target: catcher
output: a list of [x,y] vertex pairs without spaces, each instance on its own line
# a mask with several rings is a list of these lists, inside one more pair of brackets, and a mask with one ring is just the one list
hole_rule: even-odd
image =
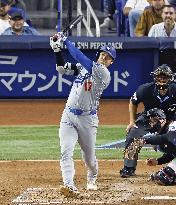
[[[164,133],[167,131],[167,127],[170,122],[174,120],[174,116],[176,107],[176,84],[173,82],[174,78],[174,74],[168,65],[164,64],[155,69],[152,73],[154,80],[154,82],[144,84],[139,87],[130,100],[129,108],[130,118],[130,122],[126,129],[127,133],[125,145],[125,149],[127,149],[137,136],[139,138],[146,134],[150,131],[151,127],[149,124],[148,118],[146,115],[147,111],[153,108],[157,108],[163,110],[166,116],[166,124],[159,133]],[[136,154],[133,160],[127,159],[124,155],[124,168],[120,170],[120,176],[124,178],[134,176],[137,164],[138,154]],[[143,103],[144,107],[144,112],[137,115],[137,111],[139,103]],[[151,132],[155,132],[154,130]]]
[[[157,159],[151,158],[146,160],[146,164],[149,166],[153,166],[160,165],[168,163],[168,165],[150,176],[150,179],[156,183],[160,185],[166,185],[164,186],[172,185],[176,185],[176,121],[172,121],[169,125],[168,127],[168,131],[164,134],[147,134],[143,136],[143,137],[139,139],[135,139],[133,143],[129,146],[125,153],[127,158],[132,159],[133,159],[135,155],[139,152],[143,145],[146,144],[157,145],[157,149],[165,154],[162,155],[162,156]],[[148,111],[149,123],[153,126],[157,126],[159,129],[159,131],[163,128],[166,122],[166,121],[164,117],[164,112],[160,110],[156,109],[153,109]],[[161,112],[159,113],[163,112],[163,117],[161,118],[157,113]]]

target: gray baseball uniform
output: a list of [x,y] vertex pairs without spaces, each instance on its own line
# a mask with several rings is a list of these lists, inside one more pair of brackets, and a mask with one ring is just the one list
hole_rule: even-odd
[[[101,95],[103,91],[108,85],[110,81],[110,73],[107,68],[103,65],[94,62],[92,69],[92,74],[89,74],[88,71],[79,64],[77,64],[78,69],[79,73],[74,82],[69,96],[61,119],[59,132],[61,151],[62,155],[60,163],[61,167],[64,185],[73,185],[73,178],[75,173],[74,166],[72,159],[74,148],[77,140],[82,150],[83,158],[85,161],[88,171],[87,176],[89,181],[90,178],[96,178],[97,174],[97,162],[94,149],[96,140],[96,136],[98,124],[98,119],[97,112],[99,104],[99,100]],[[65,74],[74,74],[69,70],[65,70]]]
[[63,112],[60,124],[59,134],[61,150],[61,158],[60,163],[64,185],[68,187],[75,187],[73,179],[75,173],[74,164],[72,159],[75,146],[78,141],[82,151],[83,158],[85,162],[87,169],[87,178],[88,182],[95,182],[97,177],[98,169],[98,165],[95,154],[95,150],[96,136],[99,119],[98,121],[97,111],[99,106],[99,100],[102,93],[105,88],[109,85],[111,77],[110,76],[110,72],[105,65],[105,61],[108,67],[116,57],[116,52],[114,48],[110,46],[102,46],[98,54],[97,59],[101,54],[100,61],[106,56],[107,59],[101,64],[97,62],[92,61],[88,58],[67,39],[64,42],[73,58],[78,62],[76,65],[69,63],[65,64],[64,60],[60,51],[60,39],[55,43],[51,40],[51,46],[56,53],[56,60],[57,64],[56,68],[59,73],[69,75],[75,75],[76,77],[74,81],[67,101],[66,106]]

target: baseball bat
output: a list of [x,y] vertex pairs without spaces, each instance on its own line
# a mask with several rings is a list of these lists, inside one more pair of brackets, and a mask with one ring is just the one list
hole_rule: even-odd
[[[63,33],[63,34],[67,34],[65,33],[70,30],[80,22],[81,22],[82,18],[83,20],[83,15],[79,15],[75,18],[64,28]],[[57,40],[57,37],[53,39],[54,42],[58,41]]]

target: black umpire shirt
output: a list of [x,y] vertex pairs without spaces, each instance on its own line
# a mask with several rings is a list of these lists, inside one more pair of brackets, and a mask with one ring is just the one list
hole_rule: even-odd
[[140,86],[138,88],[131,98],[131,102],[135,105],[138,105],[139,103],[143,103],[144,107],[144,111],[147,111],[153,108],[155,108],[162,109],[165,113],[168,121],[169,120],[174,120],[174,118],[175,110],[172,109],[172,105],[175,104],[176,104],[176,83],[171,83],[169,86],[169,88],[166,95],[162,96],[158,94],[158,90],[157,90],[154,82],[150,83],[147,83]]

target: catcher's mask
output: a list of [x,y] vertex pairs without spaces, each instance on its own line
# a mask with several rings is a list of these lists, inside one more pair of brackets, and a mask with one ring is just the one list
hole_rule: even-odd
[[147,111],[147,116],[149,120],[149,123],[153,130],[154,131],[159,132],[165,123],[166,121],[166,116],[163,110],[156,108],[154,108]]
[[151,73],[153,76],[155,84],[158,90],[164,90],[168,89],[168,88],[170,84],[174,79],[174,74],[171,69],[167,64],[164,64],[160,66],[155,69],[153,73],[152,71]]
[[104,45],[106,46],[101,46],[99,49],[99,50],[96,55],[96,60],[98,60],[100,53],[104,51],[105,52],[109,54],[113,60],[113,62],[116,58],[116,52],[115,48],[109,45]]

